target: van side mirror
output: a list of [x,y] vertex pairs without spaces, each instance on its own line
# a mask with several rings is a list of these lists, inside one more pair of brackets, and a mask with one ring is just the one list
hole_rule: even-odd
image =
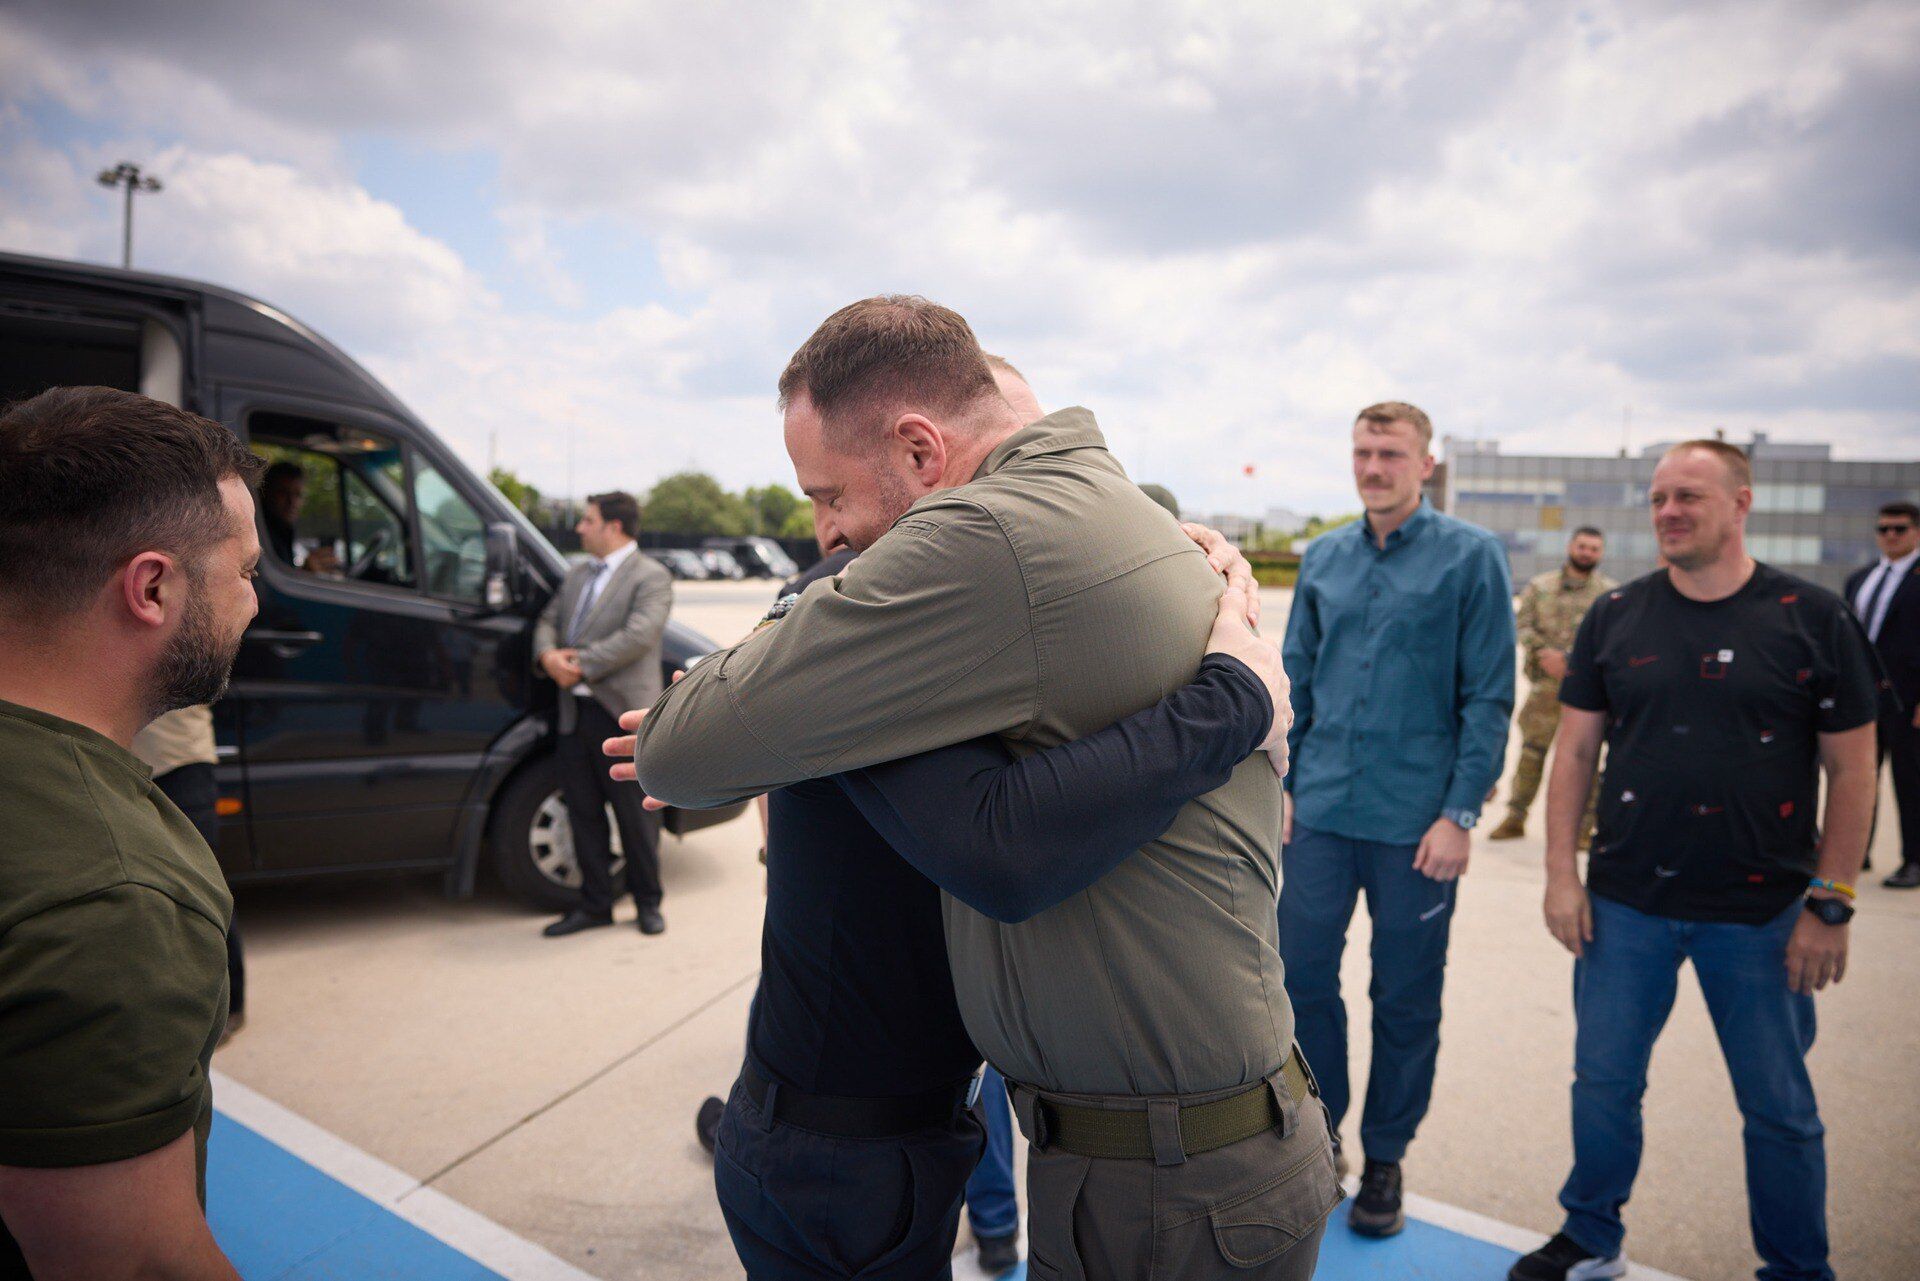
[[503,613],[521,601],[522,594],[518,529],[508,521],[488,524],[486,535],[484,601],[487,609]]

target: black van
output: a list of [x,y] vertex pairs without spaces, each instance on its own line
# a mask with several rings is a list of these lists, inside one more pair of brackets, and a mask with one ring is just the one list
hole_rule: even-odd
[[[0,253],[0,404],[57,385],[103,385],[142,392],[223,422],[275,465],[280,520],[263,505],[259,614],[246,634],[228,697],[215,707],[222,820],[216,854],[233,883],[365,871],[444,870],[450,895],[471,894],[484,851],[509,889],[542,910],[569,906],[579,880],[551,753],[555,685],[533,677],[532,623],[565,572],[565,559],[509,502],[472,472],[383,386],[329,342],[272,306],[207,283]],[[714,649],[705,636],[670,622],[661,659],[669,672]],[[681,833],[733,817],[738,807],[708,812],[666,811],[667,830]]]

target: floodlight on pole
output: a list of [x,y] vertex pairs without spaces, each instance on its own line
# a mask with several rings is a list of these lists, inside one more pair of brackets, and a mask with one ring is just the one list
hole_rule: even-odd
[[136,191],[158,192],[163,189],[161,181],[155,177],[143,175],[139,166],[131,162],[123,161],[113,168],[101,171],[96,178],[105,187],[125,187],[123,225],[123,268],[131,268],[131,259],[133,208],[133,198]]

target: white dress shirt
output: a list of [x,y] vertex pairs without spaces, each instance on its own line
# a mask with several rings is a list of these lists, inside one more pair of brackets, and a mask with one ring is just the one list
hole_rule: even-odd
[[[601,569],[588,583],[583,594],[583,604],[577,606],[582,624],[590,616],[605,585],[610,579],[613,573],[626,558],[637,551],[637,542],[629,541],[601,558]],[[587,683],[583,680],[572,688],[572,693],[580,697],[592,697],[592,691]]]
[[[1867,631],[1870,639],[1876,642],[1892,599],[1902,578],[1913,569],[1916,560],[1920,560],[1920,547],[1896,561],[1882,557],[1877,567],[1868,574],[1852,604]],[[1891,586],[1883,592],[1882,588],[1890,582]]]

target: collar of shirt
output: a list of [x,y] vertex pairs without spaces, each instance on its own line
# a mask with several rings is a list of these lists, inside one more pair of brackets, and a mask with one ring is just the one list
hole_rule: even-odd
[[1910,571],[1914,566],[1916,560],[1920,560],[1920,548],[1917,548],[1896,561],[1882,556],[1879,563],[1881,567],[1891,566],[1893,572],[1896,576]]
[[1016,431],[992,450],[971,479],[976,480],[1000,470],[1018,460],[1089,447],[1105,449],[1106,444],[1091,411],[1081,407],[1071,407],[1054,412]]
[[1384,547],[1380,546],[1373,536],[1369,519],[1363,514],[1360,520],[1354,522],[1357,536],[1368,550],[1378,555],[1383,555],[1416,539],[1433,522],[1434,516],[1431,506],[1424,494],[1414,512],[1397,528],[1386,536]]
[[615,570],[631,555],[637,550],[637,543],[630,540],[600,559],[607,571]]

